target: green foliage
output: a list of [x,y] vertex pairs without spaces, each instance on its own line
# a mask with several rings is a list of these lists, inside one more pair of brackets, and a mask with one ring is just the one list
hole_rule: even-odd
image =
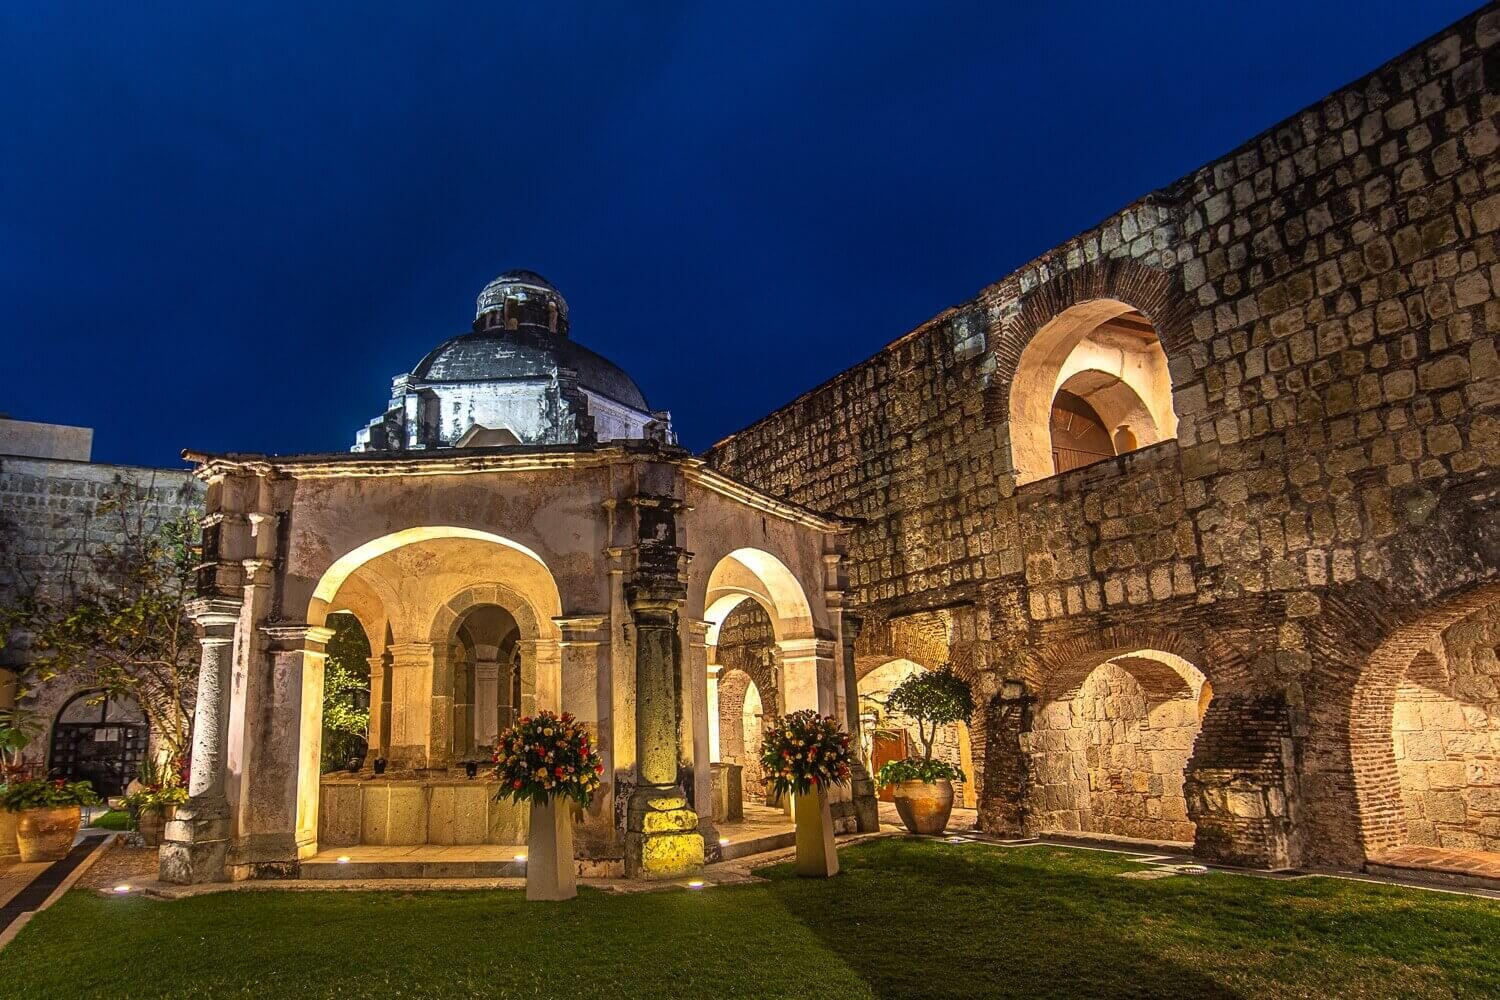
[[370,647],[362,627],[352,614],[337,613],[329,616],[328,625],[335,630],[326,647],[323,704],[323,732],[321,767],[324,772],[342,769],[351,757],[365,754],[370,715],[369,709],[360,705],[367,704],[369,688],[369,665]]
[[21,753],[40,730],[40,724],[33,712],[21,707],[0,708],[0,765],[11,767],[19,765]]
[[602,761],[593,747],[587,730],[567,712],[560,716],[544,711],[533,717],[526,717],[500,735],[495,753],[495,775],[499,783],[497,798],[543,804],[555,798],[567,798],[586,808],[601,783]]
[[970,683],[955,672],[951,666],[944,665],[938,669],[915,674],[892,691],[888,703],[889,709],[915,719],[918,724],[918,733],[924,748],[923,760],[931,761],[934,741],[939,727],[949,723],[968,720],[974,710],[974,700]]
[[188,799],[188,790],[184,787],[180,769],[172,766],[160,767],[149,758],[142,763],[139,776],[140,788],[126,797],[126,805],[138,812],[147,809],[159,809],[184,804]]
[[908,781],[936,782],[940,780],[957,781],[961,782],[968,780],[961,768],[943,761],[918,758],[904,758],[906,759],[888,761],[880,769],[876,777],[877,783],[882,787]]
[[89,825],[94,828],[120,832],[127,831],[133,828],[129,813],[123,810],[111,810],[96,817]]
[[15,812],[31,809],[74,805],[81,806],[97,804],[100,800],[88,781],[67,782],[62,779],[40,778],[11,781],[0,789],[0,809]]
[[161,515],[152,487],[116,483],[111,494],[100,502],[84,532],[80,552],[69,556],[69,569],[57,592],[34,592],[4,615],[10,629],[30,636],[31,663],[21,682],[29,688],[63,674],[78,674],[80,682],[101,690],[108,697],[129,697],[140,705],[160,746],[173,758],[186,756],[199,660],[198,645],[185,608],[194,595],[193,574],[201,553],[198,511]]
[[804,794],[816,787],[826,788],[847,783],[849,779],[851,758],[850,739],[833,718],[820,715],[814,710],[806,709],[772,720],[764,735],[760,765],[768,782],[776,793]]

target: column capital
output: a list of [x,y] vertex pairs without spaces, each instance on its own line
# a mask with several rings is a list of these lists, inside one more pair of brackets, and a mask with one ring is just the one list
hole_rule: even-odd
[[555,616],[552,620],[561,632],[561,642],[563,646],[582,645],[596,645],[608,640],[607,630],[608,616],[600,615]]
[[626,595],[628,604],[633,613],[651,613],[668,614],[677,611],[686,599],[686,587],[680,581],[661,579],[645,579],[626,584]]
[[312,643],[323,646],[334,636],[334,629],[324,626],[313,626],[306,623],[292,622],[274,622],[262,624],[258,630],[270,639],[277,647],[275,651],[287,651],[298,650],[306,643]]
[[812,638],[777,640],[776,645],[783,658],[798,658],[817,657],[832,658],[835,651],[835,645],[831,640]]
[[689,619],[686,623],[689,638],[696,643],[706,644],[707,635],[712,628],[714,623],[700,619]]
[[222,597],[201,597],[188,602],[185,611],[198,629],[202,639],[231,639],[233,630],[238,623],[243,605],[241,601]]

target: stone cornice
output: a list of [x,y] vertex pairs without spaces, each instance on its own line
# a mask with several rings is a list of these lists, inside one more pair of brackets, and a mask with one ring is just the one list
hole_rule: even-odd
[[490,474],[604,468],[626,462],[652,462],[677,465],[686,481],[767,515],[829,533],[848,532],[861,521],[817,512],[800,505],[767,495],[716,470],[683,450],[646,444],[613,442],[600,447],[517,447],[385,453],[338,453],[280,457],[251,454],[216,455],[185,450],[183,458],[199,463],[198,475],[208,477],[237,474],[309,480],[313,479]]

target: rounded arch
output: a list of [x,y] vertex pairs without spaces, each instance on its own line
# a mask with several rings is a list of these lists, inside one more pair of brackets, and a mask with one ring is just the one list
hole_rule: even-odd
[[[1146,403],[1159,441],[1176,435],[1168,361],[1185,354],[1193,342],[1191,323],[1193,307],[1170,274],[1126,259],[1111,259],[1062,270],[1026,294],[1016,315],[1008,319],[994,342],[995,374],[986,393],[986,417],[993,426],[1004,423],[1009,427],[1010,459],[1019,484],[1052,476],[1053,460],[1049,428],[1051,403],[1058,388],[1076,372],[1093,368],[1130,383]],[[1155,351],[1135,352],[1138,360],[1155,357],[1149,374],[1138,364],[1123,364],[1123,358],[1108,342],[1074,353],[1091,333],[1110,323],[1138,326],[1142,320],[1146,331],[1154,331]],[[1136,431],[1137,445],[1153,443]],[[1148,382],[1154,389],[1140,391]]]
[[1348,750],[1353,779],[1360,847],[1366,860],[1407,842],[1407,826],[1393,736],[1398,689],[1413,667],[1430,679],[1442,674],[1443,666],[1431,653],[1446,630],[1479,611],[1500,602],[1500,582],[1490,582],[1448,600],[1415,621],[1399,626],[1386,634],[1366,659],[1353,685],[1348,716]]
[[1093,668],[1103,662],[1144,649],[1170,655],[1190,664],[1221,693],[1235,692],[1250,693],[1256,682],[1256,675],[1246,657],[1209,630],[1185,622],[1176,627],[1115,625],[1054,637],[1023,652],[1018,665],[1020,676],[1041,702],[1082,682]]
[[745,547],[733,550],[718,561],[710,572],[706,586],[704,620],[709,621],[710,637],[716,636],[718,628],[733,608],[746,598],[756,599],[769,613],[778,640],[812,638],[815,632],[812,609],[802,585],[788,567],[776,556],[762,549]]
[[51,724],[47,758],[49,771],[69,780],[86,780],[102,796],[120,795],[139,773],[149,753],[150,727],[139,703],[128,695],[110,696],[102,690],[86,689],[73,694],[61,706]]
[[524,593],[503,583],[486,583],[465,587],[438,606],[426,634],[429,642],[451,644],[458,641],[458,632],[467,614],[482,606],[495,606],[507,611],[514,619],[524,640],[559,639],[560,631],[553,619],[561,614],[560,600],[554,583],[549,591]]
[[407,528],[371,539],[334,560],[318,580],[309,603],[307,622],[313,626],[322,626],[330,608],[329,604],[351,575],[361,567],[383,555],[417,543],[439,539],[468,539],[493,543],[514,552],[542,571],[556,594],[556,586],[551,573],[540,556],[530,548],[504,536],[474,529],[448,525],[436,525]]

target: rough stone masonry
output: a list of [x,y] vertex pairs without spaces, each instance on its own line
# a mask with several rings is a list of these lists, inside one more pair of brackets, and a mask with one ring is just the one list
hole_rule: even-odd
[[[1496,488],[1500,449],[1500,288],[1499,10],[1491,4],[1356,82],[1060,245],[710,450],[711,463],[756,487],[814,508],[864,520],[849,543],[851,612],[865,618],[858,658],[950,660],[975,681],[982,706],[972,723],[984,828],[1004,833],[1068,827],[1107,834],[1191,836],[1202,856],[1263,866],[1358,866],[1404,843],[1493,849],[1500,834],[1500,731],[1494,645],[1467,644],[1446,675],[1411,670],[1417,657],[1455,647],[1454,628],[1470,636],[1500,597]],[[1064,473],[1029,476],[1018,443],[1048,429],[1026,426],[1030,397],[1050,398],[1069,369],[1058,360],[1100,321],[1139,312],[1165,353],[1176,433]],[[1207,680],[1177,685],[1139,665],[1181,662]],[[1402,707],[1413,684],[1452,702],[1445,710]],[[934,621],[946,640],[930,649]]]

